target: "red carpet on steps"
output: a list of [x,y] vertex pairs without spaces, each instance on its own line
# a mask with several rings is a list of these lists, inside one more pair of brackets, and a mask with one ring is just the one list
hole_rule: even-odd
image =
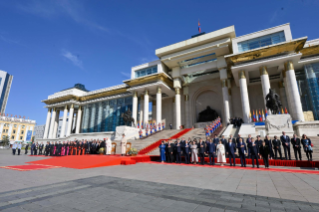
[[247,170],[262,171],[281,172],[293,173],[310,174],[317,174],[318,176],[319,172],[318,171],[306,170],[288,169],[273,168],[265,169],[264,167],[256,168],[249,167],[245,167],[235,166],[237,167],[227,165],[221,166],[218,164],[213,166],[211,165],[201,165],[195,164],[197,165],[191,164],[183,164],[167,163],[163,163],[151,161],[149,162],[144,162],[147,163],[154,164],[173,165],[182,166],[201,167],[213,168],[228,169],[236,169]]
[[146,147],[138,152],[139,155],[144,155],[152,151],[157,148],[158,148],[161,143],[162,140],[166,140],[179,138],[180,137],[193,129],[189,128],[187,129],[185,129],[174,135],[167,139],[161,139],[157,141]]
[[141,162],[154,160],[158,160],[160,156],[134,156],[130,157],[128,156],[122,157],[118,155],[107,156],[105,155],[83,155],[75,156],[77,155],[73,156],[51,157],[47,159],[29,162],[30,164],[45,165],[64,167],[68,168],[83,169],[99,167],[118,165],[125,165],[136,164],[137,162]]

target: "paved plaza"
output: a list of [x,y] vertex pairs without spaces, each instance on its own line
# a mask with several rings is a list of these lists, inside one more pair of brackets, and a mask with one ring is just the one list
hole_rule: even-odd
[[[27,171],[20,171],[5,169],[0,169],[0,211],[119,211],[165,211],[169,212],[180,211],[285,211],[319,211],[319,174],[305,174],[227,169],[156,164],[139,163],[135,165],[106,167],[80,170],[76,169],[62,168]],[[21,165],[28,161],[39,160],[43,157],[33,157],[22,155],[13,157],[8,150],[0,150],[0,166]]]

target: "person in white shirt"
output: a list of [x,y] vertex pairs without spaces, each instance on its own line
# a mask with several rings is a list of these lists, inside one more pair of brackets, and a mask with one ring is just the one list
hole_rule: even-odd
[[15,155],[17,146],[17,142],[15,142],[12,146],[12,151],[13,155]]
[[106,138],[106,153],[107,155],[111,155],[112,149],[112,144],[110,139],[108,138]]
[[20,153],[22,145],[20,141],[17,146],[18,148],[18,155],[20,155]]
[[126,155],[126,151],[127,139],[125,138],[125,134],[122,134],[122,139],[120,143],[121,149],[121,155],[124,156]]

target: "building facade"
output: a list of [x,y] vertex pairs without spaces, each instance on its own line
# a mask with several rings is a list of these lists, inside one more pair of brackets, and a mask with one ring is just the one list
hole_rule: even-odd
[[45,125],[36,125],[34,128],[33,134],[35,139],[42,139],[44,135]]
[[31,141],[33,133],[36,123],[34,120],[12,117],[4,116],[0,116],[0,128],[1,138],[2,140],[5,136],[9,136],[10,143],[14,143],[16,141],[24,142],[28,142]]
[[[319,86],[319,40],[308,41],[307,37],[293,38],[289,23],[238,37],[236,37],[234,25],[207,34],[202,33],[187,40],[154,50],[158,60],[132,67],[130,79],[124,81],[120,85],[93,91],[87,91],[82,85],[55,93],[43,101],[48,109],[44,139],[56,138],[57,127],[59,114],[63,114],[62,128],[66,130],[66,137],[75,134],[114,131],[116,126],[124,124],[121,114],[130,110],[136,123],[165,122],[167,127],[170,122],[177,130],[180,126],[191,127],[204,120],[200,117],[203,111],[212,111],[220,116],[225,125],[231,117],[241,117],[246,123],[250,121],[250,115],[257,110],[265,110],[265,98],[270,88],[279,94],[284,109],[288,110],[294,120],[301,122],[305,121],[305,112],[312,112],[314,119],[319,120]],[[76,122],[66,124],[66,118],[74,118]]]
[[7,72],[0,70],[0,113],[3,114],[5,113],[5,111],[9,95],[13,78],[13,76],[8,74]]

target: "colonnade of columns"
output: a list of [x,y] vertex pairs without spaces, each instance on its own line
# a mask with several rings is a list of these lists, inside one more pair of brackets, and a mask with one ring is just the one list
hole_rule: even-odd
[[[291,61],[287,61],[284,65],[285,68],[283,72],[284,87],[287,98],[288,105],[290,114],[294,120],[304,121],[304,117],[301,102],[297,85],[295,73],[293,64]],[[245,69],[238,72],[240,92],[241,98],[242,108],[243,120],[246,124],[249,120],[250,108],[249,99],[247,87],[247,83]],[[264,103],[266,103],[265,97],[269,92],[270,84],[268,72],[266,66],[262,66],[260,69],[260,73],[262,89],[263,93]],[[284,97],[282,94],[282,100]],[[272,113],[269,110],[268,113]]]
[[[55,108],[49,108],[48,110],[43,139],[54,139],[56,138],[58,129],[59,121],[60,110],[59,109],[54,107]],[[72,104],[70,105],[66,105],[64,108],[63,113],[63,117],[61,129],[61,134],[60,132],[61,137],[64,137],[64,135],[68,136],[71,134],[73,126],[74,110],[74,105]],[[76,130],[76,134],[80,133],[81,122],[82,116],[82,107],[80,106],[77,111],[76,116]],[[67,121],[68,118],[68,123]]]
[[[149,95],[149,91],[147,88],[142,96],[141,94],[140,109],[140,116],[139,118],[141,123],[148,123],[149,121],[149,106],[150,100]],[[161,87],[157,87],[156,92],[156,123],[162,123],[162,91]],[[133,118],[135,122],[135,126],[137,124],[138,112],[138,93],[136,92],[133,93],[132,108],[132,118]]]

